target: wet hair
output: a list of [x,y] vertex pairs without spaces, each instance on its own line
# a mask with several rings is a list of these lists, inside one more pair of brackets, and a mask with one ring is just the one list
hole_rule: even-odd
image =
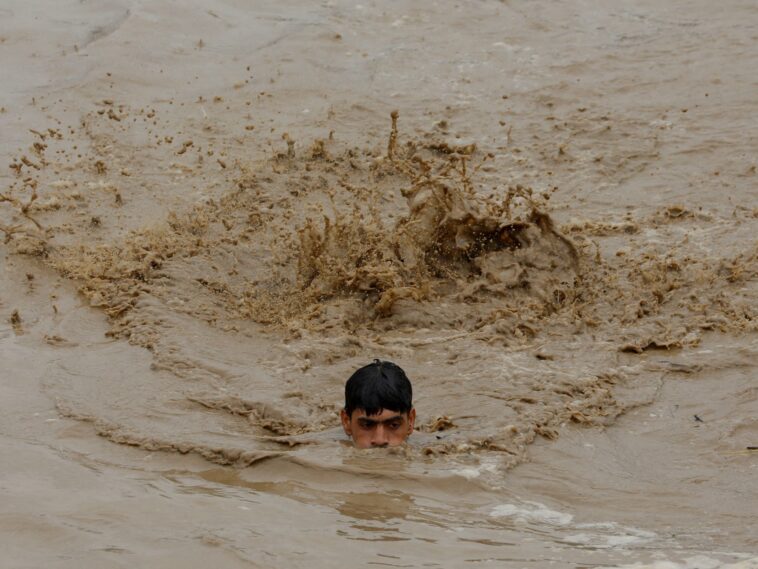
[[375,359],[373,362],[355,371],[345,384],[345,410],[349,417],[355,409],[362,409],[368,415],[377,415],[384,409],[404,413],[409,412],[412,408],[412,388],[411,383],[402,368],[392,362]]

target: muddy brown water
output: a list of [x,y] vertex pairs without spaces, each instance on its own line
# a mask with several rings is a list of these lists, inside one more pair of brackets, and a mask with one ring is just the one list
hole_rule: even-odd
[[[509,2],[145,2],[134,1],[24,3],[10,0],[0,5],[0,149],[5,163],[0,171],[0,354],[0,567],[330,567],[343,563],[405,567],[756,567],[758,405],[756,321],[758,260],[757,137],[758,7],[752,2],[593,3]],[[357,451],[346,444],[336,421],[345,379],[353,369],[376,357],[398,361],[413,380],[421,429],[400,450]]]

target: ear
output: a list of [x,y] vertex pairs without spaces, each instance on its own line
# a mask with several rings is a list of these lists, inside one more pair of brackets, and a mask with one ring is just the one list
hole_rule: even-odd
[[415,408],[412,408],[409,412],[408,417],[409,423],[408,432],[409,436],[414,430],[415,421],[416,417],[416,412]]
[[352,436],[352,432],[350,420],[350,417],[343,408],[340,413],[340,417],[343,428],[346,435],[350,437]]

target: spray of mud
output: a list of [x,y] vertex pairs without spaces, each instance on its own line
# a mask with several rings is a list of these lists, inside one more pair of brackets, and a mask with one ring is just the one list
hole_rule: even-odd
[[[485,156],[475,168],[469,165],[474,148],[453,149],[430,144],[398,146],[397,113],[392,114],[392,128],[386,155],[371,161],[359,184],[343,178],[338,183],[348,193],[340,198],[344,208],[337,206],[335,191],[329,190],[331,213],[307,218],[297,232],[297,241],[287,247],[295,251],[294,278],[279,274],[258,288],[244,291],[246,314],[255,319],[283,324],[294,319],[314,320],[335,301],[356,317],[345,324],[353,329],[402,313],[401,302],[427,308],[433,316],[434,307],[446,299],[463,305],[467,299],[490,304],[494,298],[497,304],[526,305],[530,300],[538,302],[546,314],[565,301],[576,280],[579,262],[574,244],[555,229],[551,218],[541,210],[528,188],[511,187],[497,197],[477,197],[471,177],[489,156]],[[389,223],[381,210],[381,195],[403,196],[405,203],[396,221]],[[328,159],[329,168],[342,172],[351,167],[350,160]],[[453,326],[474,329],[478,321],[439,323],[437,327]],[[483,310],[475,312],[478,320],[485,314]]]

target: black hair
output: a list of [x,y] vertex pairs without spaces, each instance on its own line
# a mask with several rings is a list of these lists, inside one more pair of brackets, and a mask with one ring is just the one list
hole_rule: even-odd
[[368,415],[377,415],[384,409],[404,413],[409,412],[412,408],[412,388],[411,383],[402,368],[392,362],[375,359],[373,362],[355,371],[345,384],[345,410],[349,417],[355,409],[362,409]]

